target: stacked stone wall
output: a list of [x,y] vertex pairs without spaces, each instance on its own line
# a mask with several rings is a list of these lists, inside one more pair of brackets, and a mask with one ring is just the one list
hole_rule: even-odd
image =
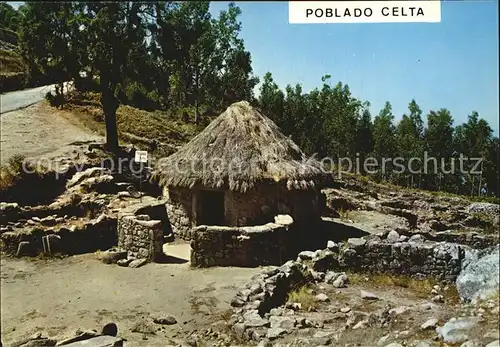
[[133,216],[135,215],[125,215],[118,218],[118,247],[129,252],[129,255],[138,258],[148,259],[150,261],[156,261],[160,259],[163,253],[162,251],[163,243],[163,232],[161,220],[150,220],[149,216],[145,215]]

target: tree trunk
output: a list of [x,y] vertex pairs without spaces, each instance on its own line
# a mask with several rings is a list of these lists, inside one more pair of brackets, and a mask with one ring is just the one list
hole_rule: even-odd
[[119,102],[111,90],[103,90],[101,96],[101,103],[104,113],[105,117],[106,135],[106,145],[107,149],[113,152],[117,151],[119,147],[117,130],[116,119],[116,111],[119,105]]

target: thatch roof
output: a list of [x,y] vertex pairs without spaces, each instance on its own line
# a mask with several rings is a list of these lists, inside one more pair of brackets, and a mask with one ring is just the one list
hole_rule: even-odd
[[227,108],[225,112],[212,121],[204,130],[173,154],[159,163],[156,170],[153,174],[153,179],[163,186],[192,188],[196,187],[217,188],[228,188],[234,191],[244,192],[253,187],[258,182],[267,181],[285,183],[288,189],[306,189],[314,186],[325,177],[319,162],[306,156],[292,140],[283,134],[275,123],[244,100],[233,104]]

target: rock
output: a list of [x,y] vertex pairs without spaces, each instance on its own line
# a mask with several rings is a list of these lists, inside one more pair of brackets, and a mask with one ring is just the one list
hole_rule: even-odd
[[116,262],[117,264],[118,265],[122,267],[126,267],[130,265],[129,264],[135,259],[131,258],[127,258],[125,259],[120,259]]
[[347,287],[347,283],[349,282],[347,275],[345,273],[341,273],[333,282],[332,285],[336,288],[343,288]]
[[340,312],[343,313],[347,313],[351,311],[351,308],[349,307],[344,307],[340,309]]
[[269,329],[268,330],[266,336],[268,339],[273,340],[285,334],[286,334],[286,330],[281,328],[271,328]]
[[497,341],[494,341],[486,345],[485,347],[500,347],[500,340],[495,340]]
[[325,276],[325,282],[331,284],[336,288],[342,288],[347,286],[348,281],[349,281],[347,276],[344,272],[340,273],[337,273],[332,271],[328,271]]
[[377,346],[385,346],[387,342],[391,337],[391,335],[386,335],[382,337],[381,337],[377,343]]
[[320,331],[315,332],[313,336],[313,341],[314,345],[329,345],[336,334],[334,331],[330,331],[318,330]]
[[278,224],[286,226],[292,225],[294,221],[292,217],[289,215],[276,215],[274,219],[276,224]]
[[349,238],[347,241],[348,245],[351,247],[355,248],[364,246],[366,244],[367,240],[363,238]]
[[153,317],[153,322],[157,324],[166,325],[172,325],[177,324],[177,321],[175,317],[168,315],[164,315],[164,316]]
[[387,242],[391,243],[395,243],[399,241],[400,237],[400,235],[395,231],[393,230],[389,232],[386,238]]
[[444,301],[444,297],[441,295],[437,295],[431,298],[432,303],[433,302],[436,303],[443,303]]
[[272,347],[272,343],[267,339],[262,339],[264,340],[261,340],[257,346],[258,347]]
[[389,314],[393,316],[397,316],[402,314],[408,311],[410,308],[406,306],[398,306],[400,307],[393,308],[389,310]]
[[243,316],[244,322],[244,326],[247,327],[255,328],[264,327],[268,327],[270,326],[270,322],[266,319],[263,318],[259,315],[258,310],[250,310],[252,311],[247,311]]
[[33,254],[33,251],[29,241],[23,241],[19,242],[16,254],[16,257],[29,256]]
[[419,341],[414,341],[413,345],[411,346],[416,347],[431,347],[433,346],[432,342],[425,340],[421,340]]
[[294,328],[295,324],[295,319],[293,319],[289,317],[275,316],[271,316],[269,320],[271,328],[282,328],[288,330],[290,330]]
[[333,252],[338,252],[339,250],[339,245],[333,241],[329,240],[327,243],[327,249],[328,249]]
[[369,300],[379,300],[378,296],[375,294],[367,291],[361,290],[360,293],[362,299]]
[[391,343],[383,347],[405,347],[401,344],[396,342],[392,342],[394,343]]
[[6,222],[12,221],[17,219],[21,216],[23,211],[19,204],[14,202],[13,203],[1,202],[0,203],[0,225],[4,225],[8,223]]
[[500,339],[500,331],[497,329],[487,332],[484,336],[486,338],[493,339],[497,340]]
[[315,296],[315,300],[319,302],[326,302],[330,301],[330,300],[326,294],[322,293],[319,294]]
[[435,329],[438,323],[438,320],[434,318],[432,318],[428,320],[421,325],[421,329],[424,330],[428,330]]
[[401,235],[398,242],[406,242],[408,239],[408,237],[404,235]]
[[40,220],[40,223],[45,226],[54,226],[56,223],[56,218],[53,216],[48,216]]
[[31,336],[20,341],[15,342],[11,344],[10,345],[10,346],[15,347],[54,347],[58,341],[44,337],[41,336],[43,335],[39,332]]
[[436,305],[433,303],[429,302],[427,303],[422,304],[418,307],[422,310],[426,311],[435,309],[437,305]]
[[339,263],[334,253],[327,249],[326,250],[322,250],[315,252],[315,257],[314,255],[313,261],[312,268],[316,271],[324,272],[330,269],[338,268]]
[[85,340],[75,342],[65,345],[67,347],[119,347],[124,345],[124,339],[111,336],[98,336]]
[[460,347],[484,347],[484,345],[481,341],[477,340],[470,340],[466,342],[461,344]]
[[99,254],[99,258],[102,262],[106,264],[110,264],[117,263],[118,260],[125,259],[127,256],[127,251],[122,250],[114,248],[104,251]]
[[420,234],[414,234],[416,235],[412,235],[409,239],[408,242],[416,243],[420,243],[425,242],[425,238]]
[[141,320],[139,321],[138,321],[132,326],[131,331],[133,332],[145,334],[155,334],[156,332],[156,327],[151,324],[148,320]]
[[110,175],[101,176],[89,178],[83,181],[80,185],[84,190],[88,192],[95,191],[100,193],[103,192],[112,192],[116,190],[116,187],[114,183],[114,177]]
[[467,213],[485,213],[494,215],[498,216],[500,213],[500,205],[489,203],[483,203],[477,202],[469,205],[466,209]]
[[80,183],[84,180],[92,177],[96,177],[100,175],[102,175],[108,172],[107,169],[100,167],[93,167],[95,168],[91,168],[84,170],[85,171],[75,173],[71,179],[67,182],[66,187],[70,188]]
[[352,328],[353,330],[362,329],[366,329],[369,325],[369,324],[368,320],[362,320],[355,324]]
[[141,259],[137,259],[130,262],[128,266],[130,268],[138,268],[142,266],[143,266],[148,263],[148,260],[144,258],[139,258]]
[[315,252],[309,251],[303,251],[298,254],[298,258],[301,260],[312,260],[314,258],[315,254]]
[[99,334],[95,331],[90,330],[92,331],[88,331],[80,332],[82,331],[77,331],[74,336],[60,340],[57,342],[55,346],[65,346],[72,343],[85,340],[91,339],[91,338],[99,336]]
[[460,273],[456,280],[457,290],[461,298],[465,300],[474,302],[478,299],[486,299],[490,296],[498,293],[499,287],[500,266],[498,260],[500,256],[500,247],[498,246],[475,261],[471,261]]
[[467,333],[479,323],[481,319],[477,317],[463,317],[456,319],[457,318],[452,318],[441,327],[437,327],[436,330],[437,334],[442,338],[444,343],[456,343],[465,342],[468,338]]

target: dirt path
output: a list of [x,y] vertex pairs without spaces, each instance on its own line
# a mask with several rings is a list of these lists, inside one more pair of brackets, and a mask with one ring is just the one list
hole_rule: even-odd
[[116,265],[106,265],[98,261],[95,253],[58,260],[34,260],[1,258],[1,310],[2,344],[8,343],[42,330],[49,336],[58,337],[73,332],[78,328],[89,329],[98,329],[108,322],[115,322],[118,326],[121,335],[129,341],[129,346],[143,345],[142,334],[130,332],[131,326],[140,319],[156,313],[170,314],[177,318],[178,324],[171,326],[155,335],[148,335],[147,346],[165,346],[166,339],[207,326],[221,319],[216,313],[228,309],[230,300],[236,292],[238,287],[246,283],[251,276],[263,270],[259,268],[252,269],[230,268],[190,269],[188,264],[159,264],[151,263],[137,269],[123,268]]
[[103,137],[72,124],[62,116],[67,111],[59,111],[42,103],[22,109],[2,114],[0,122],[1,128],[1,140],[0,145],[2,149],[1,159],[1,163],[7,162],[9,158],[16,154],[20,154],[29,157],[38,157],[51,154],[50,157],[70,151],[74,148],[73,143],[80,142],[101,141]]

